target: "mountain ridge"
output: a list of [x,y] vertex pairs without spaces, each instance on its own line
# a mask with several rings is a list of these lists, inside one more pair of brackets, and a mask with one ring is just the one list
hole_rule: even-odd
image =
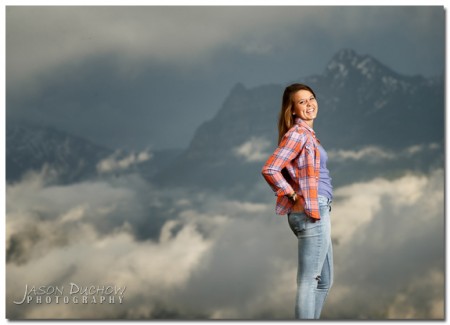
[[[319,139],[328,151],[358,150],[368,147],[384,148],[391,152],[401,152],[415,145],[426,147],[432,143],[443,149],[444,135],[444,79],[440,77],[405,76],[397,73],[369,55],[361,55],[350,49],[343,49],[332,56],[321,74],[299,78],[299,82],[307,83],[316,91],[319,105],[319,114],[314,126]],[[240,83],[236,83],[215,116],[199,126],[186,149],[153,152],[153,157],[118,173],[138,172],[149,180],[163,186],[197,187],[217,190],[246,185],[261,181],[259,172],[264,160],[276,146],[278,113],[285,84],[267,84],[249,88]],[[15,123],[7,120],[6,137],[6,180],[10,183],[18,180],[27,170],[40,170],[45,163],[52,165],[60,171],[63,182],[74,182],[98,176],[97,164],[103,159],[118,156],[114,154],[117,150],[102,147],[82,138],[73,136],[61,130]],[[428,163],[440,164],[443,158],[438,150],[425,150],[422,156],[416,156],[395,162],[395,170],[424,170]],[[352,171],[359,168],[363,171],[357,174],[360,179],[366,167],[356,160],[350,163],[336,162],[335,168],[340,173],[335,179],[337,184],[352,181],[341,176],[352,177]],[[372,166],[367,175],[375,175],[375,170]],[[384,171],[378,168],[376,172],[380,176]],[[387,161],[383,168],[390,169]]]
[[[360,55],[352,50],[345,49],[336,53],[327,64],[323,74],[298,79],[313,88],[317,94],[319,106],[319,114],[314,127],[319,138],[328,150],[357,150],[367,146],[378,146],[399,152],[413,145],[436,143],[443,144],[444,135],[443,113],[444,101],[444,89],[440,79],[431,79],[420,76],[405,76],[397,73],[369,55]],[[277,131],[276,126],[284,85],[264,85],[252,88],[247,88],[238,82],[232,89],[221,108],[213,119],[205,122],[197,129],[189,146],[172,165],[159,173],[155,179],[161,184],[180,185],[217,188],[221,185],[225,188],[252,176],[252,182],[256,182],[260,179],[259,171],[262,165],[262,160],[250,163],[237,155],[236,150],[248,143],[248,149],[264,147],[264,154],[269,154],[276,146]],[[425,120],[423,106],[428,107]]]
[[[28,122],[9,121],[6,125],[6,183],[18,182],[29,171],[39,172],[44,168],[49,168],[56,172],[55,182],[64,184],[73,183],[98,177],[104,172],[99,170],[99,164],[103,161],[112,161],[123,162],[137,156],[136,153],[118,149],[112,149],[102,146],[84,138],[53,127],[39,125]],[[150,156],[142,161],[130,162],[128,167],[111,171],[115,176],[123,173],[136,172],[144,174],[151,178],[160,169],[181,153],[181,149],[164,149],[144,153]]]

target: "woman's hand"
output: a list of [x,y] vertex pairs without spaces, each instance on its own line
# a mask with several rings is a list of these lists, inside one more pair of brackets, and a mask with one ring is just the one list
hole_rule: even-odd
[[291,201],[293,201],[294,204],[292,208],[292,212],[303,212],[304,210],[304,208],[301,202],[301,200],[299,200],[299,196],[295,192],[289,195],[288,196]]
[[304,211],[304,207],[301,202],[301,199],[300,201],[297,197],[297,199],[294,203],[293,207],[292,208],[292,212],[302,212]]

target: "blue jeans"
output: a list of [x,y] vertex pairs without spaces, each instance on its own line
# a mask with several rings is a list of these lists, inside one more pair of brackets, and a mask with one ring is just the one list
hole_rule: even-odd
[[326,298],[333,282],[333,257],[331,237],[331,225],[330,220],[331,200],[323,196],[318,196],[321,219],[316,221],[308,216],[303,212],[293,212],[288,215],[288,220],[290,227],[298,239],[298,259],[297,288],[295,315],[296,319],[319,319]]

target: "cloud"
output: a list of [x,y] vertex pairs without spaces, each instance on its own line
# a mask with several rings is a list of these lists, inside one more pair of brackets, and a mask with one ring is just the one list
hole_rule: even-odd
[[357,160],[366,159],[370,157],[374,157],[378,159],[392,159],[396,157],[395,153],[389,152],[383,148],[374,146],[370,146],[359,150],[331,150],[328,154],[331,159],[335,159],[340,161],[345,160]]
[[444,207],[443,170],[438,170],[427,176],[408,175],[392,181],[377,179],[371,182],[351,185],[337,190],[336,194],[340,199],[333,212],[333,235],[338,243],[335,252],[337,258],[335,287],[330,295],[329,317],[384,318],[444,318],[443,304],[444,293],[442,284],[444,273]]
[[272,143],[265,138],[261,137],[251,137],[250,139],[239,146],[233,149],[235,156],[242,158],[247,162],[264,162],[270,154],[268,151]]
[[420,177],[412,175],[408,175],[395,181],[391,181],[381,178],[377,178],[369,182],[359,183],[355,183],[335,190],[334,196],[341,202],[335,207],[333,212],[339,215],[345,215],[345,223],[337,219],[333,225],[334,234],[338,234],[334,237],[342,244],[351,242],[355,233],[361,226],[366,225],[372,221],[377,212],[383,209],[383,199],[387,197],[391,197],[396,199],[398,205],[412,205],[419,204],[419,199],[422,199],[423,194],[421,189],[427,184],[428,180],[425,176]]
[[[239,54],[257,56],[278,55],[280,50],[294,51],[310,55],[318,55],[314,40],[326,30],[329,37],[325,39],[335,51],[348,43],[360,44],[361,27],[375,34],[366,46],[376,51],[379,43],[371,41],[380,33],[385,41],[387,29],[391,34],[393,27],[403,38],[402,47],[398,46],[400,58],[405,59],[402,49],[420,41],[427,48],[436,48],[434,41],[429,35],[443,35],[443,31],[436,30],[436,23],[443,21],[440,10],[427,8],[348,8],[306,7],[302,6],[288,7],[164,7],[152,6],[130,7],[65,7],[61,6],[45,7],[30,6],[20,7],[10,7],[6,8],[6,47],[8,86],[17,86],[28,80],[36,78],[58,66],[80,61],[89,56],[113,54],[122,62],[120,69],[125,74],[137,74],[145,62],[151,61],[178,66],[185,70],[188,65],[204,65],[215,53],[232,48]],[[430,56],[428,51],[419,57],[429,65]],[[308,50],[302,45],[299,49],[297,40],[309,42]],[[416,31],[411,34],[403,34],[403,28]],[[379,16],[385,17],[383,25],[379,23]],[[381,59],[392,60],[392,54]],[[399,37],[393,37],[397,43]]]
[[[70,318],[123,317],[127,318],[156,317],[162,309],[177,306],[180,317],[192,317],[191,311],[183,309],[183,301],[177,300],[177,296],[183,293],[194,273],[202,269],[201,262],[216,243],[217,239],[224,235],[225,226],[231,219],[267,213],[268,205],[209,197],[204,194],[191,196],[189,200],[177,200],[171,209],[169,204],[160,208],[169,210],[172,217],[164,220],[155,238],[139,239],[134,230],[142,218],[156,218],[150,215],[142,215],[143,207],[161,207],[161,195],[167,197],[183,197],[174,191],[158,193],[135,176],[123,176],[121,180],[113,178],[62,186],[49,184],[45,181],[46,173],[29,173],[23,181],[7,187],[7,234],[8,318]],[[126,305],[105,307],[100,314],[95,306],[34,305],[13,305],[12,300],[17,301],[22,296],[26,284],[39,286],[48,284],[69,286],[70,282],[88,285],[111,283],[127,287]],[[197,211],[194,206],[205,199],[216,207],[216,213],[209,206]],[[197,312],[202,313],[201,306],[195,305]],[[28,273],[39,268],[40,272]]]
[[145,239],[151,238],[158,233],[163,219],[152,214],[152,210],[158,207],[163,202],[158,195],[149,195],[155,190],[136,175],[78,183],[68,186],[51,184],[52,178],[48,184],[47,175],[55,173],[45,169],[39,173],[31,172],[20,182],[6,186],[7,197],[6,212],[8,216],[7,221],[7,258],[12,262],[25,263],[34,258],[40,258],[53,248],[60,246],[69,246],[80,237],[81,232],[87,239],[97,236],[106,236],[110,233],[127,226],[137,237]]
[[[14,84],[63,64],[78,61],[84,57],[109,53],[117,53],[127,67],[124,72],[130,71],[134,62],[139,65],[148,60],[154,60],[164,63],[183,65],[192,62],[203,62],[213,52],[221,48],[226,44],[241,47],[243,52],[255,54],[260,52],[265,53],[271,49],[266,39],[254,40],[249,44],[246,40],[256,28],[267,30],[279,22],[276,17],[283,15],[285,22],[294,21],[300,15],[308,16],[303,13],[295,14],[285,8],[258,8],[252,9],[252,19],[248,19],[249,8],[178,7],[61,7],[7,7],[7,33],[6,37],[8,65],[8,82]],[[28,56],[33,53],[32,59]]]
[[[284,217],[274,215],[274,198],[269,188],[258,185],[249,189],[249,195],[232,198],[209,192],[155,188],[135,175],[111,177],[107,174],[96,180],[63,186],[46,182],[45,173],[33,173],[20,182],[6,186],[6,237],[8,257],[6,268],[6,298],[8,318],[159,318],[281,319],[292,318],[295,297],[296,255],[297,242]],[[333,319],[443,318],[444,241],[443,218],[443,171],[439,170],[427,175],[407,175],[392,180],[378,179],[336,188],[332,214],[335,261],[335,281],[322,316]],[[23,295],[25,285],[67,285],[71,282],[88,285],[114,284],[127,287],[123,304],[107,305],[42,304],[16,305],[11,302]],[[152,227],[152,236],[139,235],[138,229]]]
[[[136,299],[147,301],[157,300],[175,288],[182,287],[198,264],[200,258],[213,242],[197,230],[200,220],[203,227],[219,221],[211,217],[201,219],[197,217],[166,220],[159,230],[156,238],[138,239],[133,230],[140,218],[143,206],[152,206],[151,188],[146,188],[146,197],[140,197],[139,192],[143,184],[135,177],[126,177],[121,184],[105,181],[89,182],[63,186],[44,185],[41,174],[35,174],[20,184],[8,186],[7,223],[8,279],[9,315],[30,318],[93,318],[121,314],[131,318],[140,317],[143,305],[131,309],[129,303]],[[88,285],[100,285],[113,283],[119,286],[126,286],[128,303],[118,307],[113,305],[105,307],[99,316],[95,306],[33,305],[24,306],[10,304],[15,299],[20,298],[26,284],[38,286],[52,284],[69,286],[70,282]],[[153,308],[150,304],[145,310],[150,316]]]
[[[27,306],[10,304],[11,309],[8,314],[18,313],[24,318],[92,318],[123,315],[132,318],[151,315],[153,306],[151,302],[156,301],[172,290],[181,286],[190,276],[197,266],[199,259],[212,243],[203,238],[192,225],[186,225],[174,236],[162,238],[158,243],[149,241],[137,242],[125,229],[119,232],[103,238],[94,236],[90,238],[86,236],[88,232],[92,233],[93,229],[77,230],[81,240],[67,247],[58,247],[50,251],[43,257],[31,263],[26,267],[10,263],[7,267],[8,279],[7,297],[18,301],[23,295],[25,284],[40,286],[55,283],[56,278],[61,280],[57,285],[68,287],[71,282],[81,285],[100,285],[111,284],[126,288],[123,305],[112,305],[104,307],[99,315],[96,305],[51,305],[43,306],[32,304]],[[139,311],[144,304],[133,305],[133,301],[138,299],[149,303],[146,309],[147,314],[142,315]],[[30,267],[40,271],[30,273]],[[186,244],[189,248],[189,252],[186,251]],[[168,230],[164,229],[163,234]]]
[[428,144],[423,144],[415,145],[408,147],[404,149],[400,152],[395,152],[391,150],[377,146],[367,146],[358,150],[347,150],[343,149],[335,150],[330,150],[328,153],[329,158],[338,161],[342,161],[351,160],[356,161],[365,160],[375,162],[388,160],[392,160],[396,159],[400,157],[411,157],[415,155],[418,155],[426,150],[431,151],[439,150],[441,148],[439,144],[435,143]]
[[112,155],[100,161],[97,165],[97,171],[100,173],[107,173],[117,171],[125,170],[131,167],[146,161],[150,160],[154,155],[147,150],[137,153],[131,152],[128,156],[121,158],[121,150],[116,150]]
[[[426,318],[437,319],[443,319],[444,315],[444,297],[443,288],[445,288],[445,276],[442,271],[432,269],[413,279],[406,287],[403,292],[396,295],[394,300],[389,307],[387,311],[387,317],[391,319],[398,319],[402,318],[415,319],[422,319]],[[421,292],[421,295],[416,294]]]

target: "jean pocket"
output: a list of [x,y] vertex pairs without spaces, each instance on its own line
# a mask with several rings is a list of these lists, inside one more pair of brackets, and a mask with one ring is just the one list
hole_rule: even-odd
[[291,229],[296,236],[297,236],[304,231],[305,231],[307,222],[307,215],[303,212],[293,212],[288,214],[288,222]]

